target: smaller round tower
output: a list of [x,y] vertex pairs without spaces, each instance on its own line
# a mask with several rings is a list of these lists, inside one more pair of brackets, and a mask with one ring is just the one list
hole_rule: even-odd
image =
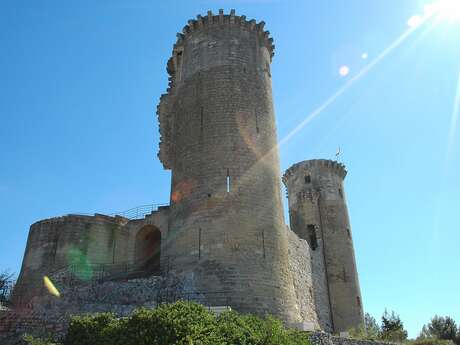
[[329,160],[308,160],[296,164],[287,170],[283,177],[283,181],[287,188],[288,194],[290,222],[292,230],[301,238],[307,241],[311,250],[313,283],[315,298],[315,303],[319,322],[322,328],[329,331],[342,332],[359,325],[363,322],[363,311],[349,218],[343,184],[344,179],[347,173],[344,166],[337,162]]

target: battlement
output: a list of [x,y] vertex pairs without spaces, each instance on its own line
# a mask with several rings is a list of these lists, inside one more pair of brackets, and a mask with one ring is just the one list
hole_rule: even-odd
[[168,82],[167,92],[161,95],[156,113],[158,117],[160,136],[160,140],[158,156],[165,169],[172,169],[172,146],[171,142],[172,128],[172,106],[174,102],[177,86],[181,79],[180,75],[182,67],[182,57],[187,41],[196,37],[198,33],[207,32],[211,32],[214,30],[220,30],[224,27],[238,28],[243,31],[250,32],[256,35],[259,46],[264,46],[268,49],[270,63],[274,55],[275,45],[269,31],[264,30],[265,22],[261,20],[258,24],[255,19],[247,20],[245,15],[237,16],[234,9],[230,10],[230,14],[224,14],[224,10],[220,9],[219,14],[215,15],[209,10],[205,16],[197,15],[196,19],[189,20],[187,25],[184,26],[181,33],[177,33],[177,40],[173,47],[172,55],[167,62]]
[[194,32],[202,30],[211,30],[216,27],[227,25],[238,27],[243,30],[256,32],[260,35],[261,40],[266,46],[273,58],[275,45],[273,43],[273,38],[270,37],[270,32],[264,29],[265,24],[264,20],[257,23],[255,19],[247,20],[245,15],[237,16],[235,14],[235,10],[231,9],[230,14],[225,15],[223,9],[220,9],[218,15],[213,15],[212,11],[208,11],[206,16],[197,15],[197,20],[188,20],[188,25],[185,25],[181,33],[177,33],[177,41],[173,48],[177,50],[189,36],[192,36]]
[[288,182],[289,178],[299,172],[299,170],[330,170],[336,174],[343,179],[344,179],[347,173],[345,166],[342,163],[335,161],[323,159],[315,159],[313,160],[308,160],[297,163],[293,165],[288,169],[286,171],[282,179],[286,187]]

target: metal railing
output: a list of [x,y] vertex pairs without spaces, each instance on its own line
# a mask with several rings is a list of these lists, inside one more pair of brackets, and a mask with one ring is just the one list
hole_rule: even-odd
[[113,214],[109,214],[109,216],[122,216],[131,220],[136,219],[141,219],[145,217],[146,215],[150,214],[158,209],[158,207],[164,206],[168,206],[170,204],[165,203],[162,203],[158,204],[151,204],[138,206],[134,208],[125,211],[112,213]]
[[107,281],[140,278],[152,276],[167,276],[169,271],[169,256],[163,256],[161,259],[161,265],[158,271],[150,271],[145,269],[145,261],[135,262],[101,263],[68,264],[54,269],[47,274],[51,277],[53,277],[57,274],[63,273],[63,277],[70,286],[77,284],[86,283],[95,284],[103,283]]
[[[130,220],[142,219],[146,216],[157,210],[159,207],[166,206],[170,205],[167,203],[159,203],[157,204],[152,204],[142,205],[123,211],[110,213],[105,215],[113,217],[120,216],[126,218]],[[82,212],[78,212],[76,213],[72,213],[67,215],[78,215],[93,216],[96,214],[92,213]]]

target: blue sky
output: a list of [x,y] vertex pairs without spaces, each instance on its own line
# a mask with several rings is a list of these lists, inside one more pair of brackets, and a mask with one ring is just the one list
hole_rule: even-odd
[[[460,158],[458,126],[453,122],[453,110],[459,81],[460,59],[460,24],[431,20],[416,29],[374,65],[373,60],[408,30],[407,21],[413,14],[422,14],[426,1],[418,0],[243,1],[88,1],[3,1],[0,18],[0,268],[19,272],[30,224],[40,219],[68,213],[87,212],[109,213],[144,204],[169,202],[170,173],[163,170],[156,156],[159,136],[155,111],[160,94],[165,91],[167,83],[166,65],[176,36],[189,19],[212,10],[235,8],[238,14],[265,21],[275,40],[276,52],[272,67],[273,85],[279,138],[283,139],[312,113],[318,114],[280,147],[282,171],[302,159],[333,158],[338,146],[343,151],[342,160],[349,169],[346,185],[358,267],[365,310],[379,318],[385,308],[398,312],[413,337],[434,314],[450,315],[460,322],[459,267]],[[314,112],[338,91],[343,91],[320,112]],[[339,76],[339,67],[349,65],[350,73],[345,77]],[[353,80],[364,69],[369,71]]]

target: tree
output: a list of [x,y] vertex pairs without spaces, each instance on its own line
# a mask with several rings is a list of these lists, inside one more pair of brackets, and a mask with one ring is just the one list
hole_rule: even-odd
[[380,336],[383,340],[391,341],[396,342],[401,342],[407,339],[407,332],[404,328],[403,324],[399,316],[393,310],[390,315],[386,309],[382,317],[382,322]]
[[450,316],[442,317],[435,315],[428,324],[423,326],[420,336],[422,338],[434,338],[447,340],[451,340],[460,345],[458,334],[459,336],[459,330],[455,321]]
[[358,326],[350,329],[348,331],[350,337],[355,339],[364,340],[375,340],[379,339],[380,329],[374,317],[372,317],[369,313],[365,313],[364,318],[364,323],[362,323]]
[[8,303],[10,298],[14,281],[13,278],[14,275],[8,271],[2,271],[4,272],[0,272],[0,305],[4,305]]
[[380,331],[380,329],[377,323],[375,318],[368,313],[365,313],[364,320],[365,327],[367,335],[369,339],[377,339],[379,335]]

